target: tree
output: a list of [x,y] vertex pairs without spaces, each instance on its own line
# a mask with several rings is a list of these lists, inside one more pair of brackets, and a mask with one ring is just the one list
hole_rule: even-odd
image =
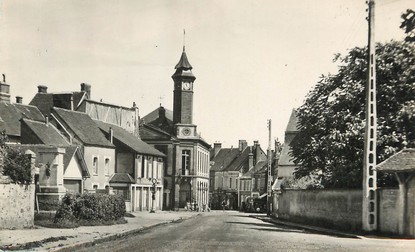
[[403,20],[401,24],[400,28],[404,29],[407,36],[405,39],[407,42],[415,42],[415,11],[409,9],[401,16]]
[[[356,47],[349,51],[346,56],[336,55],[334,61],[339,63],[338,74],[321,76],[320,80],[306,98],[305,102],[298,110],[299,127],[300,131],[292,143],[292,154],[298,167],[294,174],[296,178],[300,178],[310,176],[318,179],[323,187],[352,188],[360,188],[362,184],[362,175],[365,117],[365,88],[367,76],[367,48],[360,48]],[[400,150],[405,146],[415,147],[415,114],[415,47],[413,43],[392,41],[384,44],[378,44],[376,50],[377,98],[378,128],[377,159],[378,163]],[[380,185],[384,184],[387,180],[380,179]]]

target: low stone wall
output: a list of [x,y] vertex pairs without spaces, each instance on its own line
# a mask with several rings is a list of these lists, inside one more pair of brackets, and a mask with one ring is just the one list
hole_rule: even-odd
[[34,204],[35,186],[32,184],[27,186],[23,185],[12,184],[4,183],[0,183],[0,228],[4,229],[17,228],[17,229],[24,228],[33,227],[34,223]]
[[362,190],[353,190],[337,189],[324,190],[285,190],[274,199],[274,205],[277,211],[276,214],[280,219],[326,227],[332,227],[344,230],[358,230],[361,228],[362,210]]

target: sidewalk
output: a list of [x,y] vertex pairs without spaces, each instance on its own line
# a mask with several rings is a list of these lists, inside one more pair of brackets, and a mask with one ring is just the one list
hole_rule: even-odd
[[108,226],[83,226],[71,229],[57,229],[40,227],[36,226],[34,229],[12,230],[0,229],[0,252],[1,248],[26,250],[43,251],[56,251],[62,249],[74,249],[88,246],[94,243],[115,239],[127,235],[137,233],[146,229],[156,226],[193,217],[202,213],[194,212],[186,212],[182,211],[176,212],[169,212],[159,211],[155,213],[143,212],[134,213],[135,217],[126,217],[128,223]]
[[292,222],[284,221],[271,217],[265,215],[261,216],[257,215],[249,215],[251,216],[258,219],[263,221],[268,222],[279,225],[282,225],[295,228],[302,229],[319,233],[324,234],[340,237],[349,238],[355,238],[360,239],[365,238],[364,236],[343,232],[337,230],[325,228],[314,226],[296,223]]

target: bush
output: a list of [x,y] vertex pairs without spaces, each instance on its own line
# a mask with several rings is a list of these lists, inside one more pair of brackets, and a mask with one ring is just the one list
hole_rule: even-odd
[[4,150],[5,156],[4,154],[3,161],[2,174],[10,177],[13,183],[25,184],[29,184],[32,180],[31,167],[31,162],[29,158],[23,153],[19,149],[7,148]]
[[101,222],[116,221],[123,218],[126,212],[124,199],[118,195],[96,194],[73,194],[67,193],[62,199],[60,206],[56,213],[54,221],[55,223],[64,222],[81,222],[85,223],[85,221],[96,222]]

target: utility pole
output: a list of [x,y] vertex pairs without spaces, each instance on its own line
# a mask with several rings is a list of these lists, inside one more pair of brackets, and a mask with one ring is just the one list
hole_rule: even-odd
[[376,66],[375,43],[375,31],[374,27],[375,15],[375,0],[368,0],[368,5],[368,67],[366,93],[366,123],[365,132],[364,155],[363,178],[363,191],[362,214],[362,228],[366,231],[373,231],[377,230],[377,195],[376,191],[377,187],[376,160],[376,145],[377,126],[376,99]]
[[271,171],[272,161],[271,139],[271,119],[269,119],[268,122],[269,138],[267,154],[268,160],[267,176],[268,174],[267,183],[267,215],[270,216],[271,214],[272,208],[271,210],[272,194],[272,175]]

